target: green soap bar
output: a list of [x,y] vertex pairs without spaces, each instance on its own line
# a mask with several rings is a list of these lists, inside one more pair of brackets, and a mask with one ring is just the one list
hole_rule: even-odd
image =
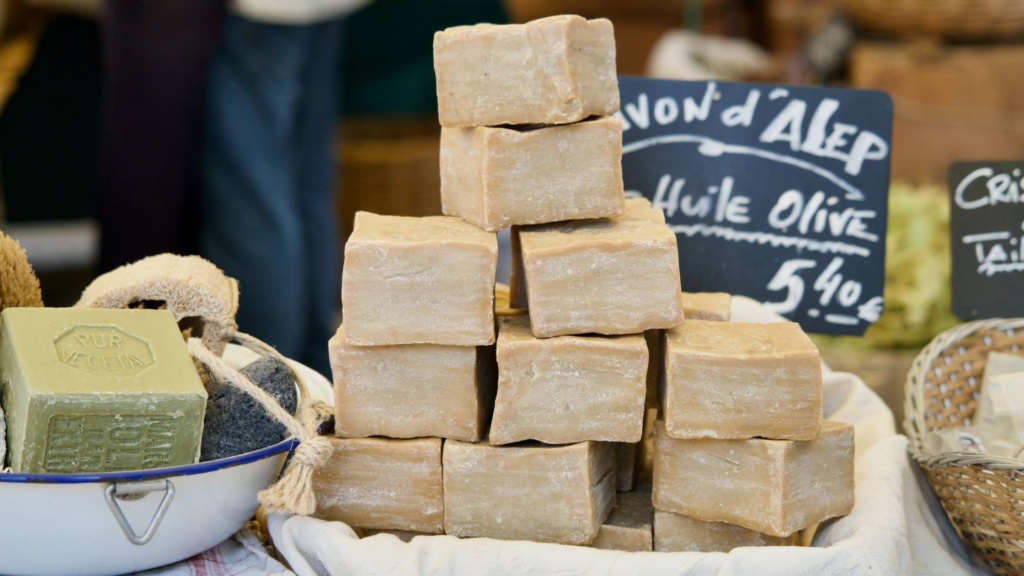
[[201,441],[207,394],[171,311],[161,310],[86,309],[70,308],[9,308],[0,313],[0,383],[8,428],[8,464],[14,472],[87,473],[145,469],[196,463]]

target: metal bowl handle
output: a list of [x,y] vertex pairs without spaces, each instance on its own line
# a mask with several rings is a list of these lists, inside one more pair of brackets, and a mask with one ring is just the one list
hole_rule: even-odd
[[[175,492],[173,483],[168,479],[158,479],[135,482],[114,482],[107,485],[104,491],[104,497],[115,519],[130,542],[136,545],[145,545],[152,539],[170,504]],[[164,490],[164,495],[145,531],[140,535],[136,532],[124,514],[116,499],[137,499],[157,490]]]

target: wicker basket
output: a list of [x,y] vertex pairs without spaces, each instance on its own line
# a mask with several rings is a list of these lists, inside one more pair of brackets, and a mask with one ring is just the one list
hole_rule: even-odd
[[1020,0],[840,0],[841,9],[855,24],[868,31],[899,36],[934,36],[970,40],[1000,40],[1024,36],[1024,3]]
[[925,438],[929,431],[970,424],[989,351],[1020,352],[1024,347],[1024,318],[986,320],[963,324],[938,335],[915,359],[906,381],[905,428],[912,457],[920,464],[952,523],[963,539],[999,574],[1024,574],[1024,460],[967,452],[932,454],[927,452]]

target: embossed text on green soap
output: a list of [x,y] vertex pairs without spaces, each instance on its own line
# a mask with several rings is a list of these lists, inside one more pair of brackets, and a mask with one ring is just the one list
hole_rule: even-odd
[[200,445],[207,395],[172,313],[165,310],[133,310],[58,308],[9,308],[0,313],[0,386],[8,427],[8,464],[14,472],[89,473],[149,469],[195,463]]

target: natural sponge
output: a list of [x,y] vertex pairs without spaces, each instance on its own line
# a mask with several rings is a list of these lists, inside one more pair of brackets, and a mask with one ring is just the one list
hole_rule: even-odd
[[40,283],[27,259],[25,252],[16,240],[0,232],[0,311],[7,308],[20,307],[43,307]]
[[[284,439],[287,432],[285,426],[268,413],[252,396],[226,382],[208,385],[209,397],[206,411],[200,461],[207,461],[245,453],[272,445]],[[284,363],[274,357],[263,357],[242,368],[240,372],[249,378],[278,402],[288,413],[295,414],[298,398],[293,375]]]
[[238,286],[236,280],[227,276],[212,263],[198,256],[184,256],[161,253],[118,268],[96,278],[84,291],[75,307],[92,308],[165,308],[171,311],[182,329],[199,338],[214,353],[220,355],[237,330],[235,319],[238,306]]

